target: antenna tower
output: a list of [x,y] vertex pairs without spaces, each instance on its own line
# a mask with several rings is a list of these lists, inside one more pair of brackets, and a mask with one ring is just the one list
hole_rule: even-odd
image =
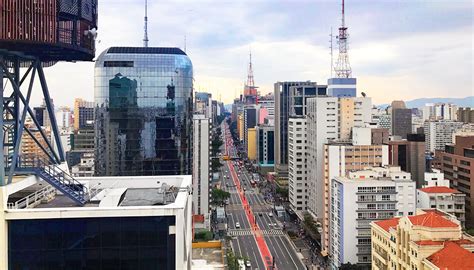
[[341,27],[339,27],[339,33],[337,37],[338,41],[339,49],[339,53],[335,69],[336,76],[339,78],[350,78],[352,73],[349,61],[348,48],[347,40],[349,35],[348,36],[347,29],[348,29],[345,25],[345,17],[344,4],[344,0],[342,0],[342,14]]
[[248,70],[248,74],[247,83],[246,85],[249,87],[253,87],[255,86],[254,82],[254,78],[252,64],[252,55],[250,50],[250,58]]
[[329,36],[330,36],[330,53],[331,57],[330,70],[330,76],[332,79],[333,75],[333,71],[334,67],[333,60],[333,30],[331,26],[331,32]]
[[144,37],[143,41],[144,47],[148,47],[148,41],[149,43],[148,34],[148,25],[147,8],[147,0],[145,0],[145,9],[144,26]]

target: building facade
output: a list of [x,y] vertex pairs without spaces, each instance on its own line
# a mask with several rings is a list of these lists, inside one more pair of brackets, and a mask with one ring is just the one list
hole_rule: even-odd
[[339,267],[345,263],[371,265],[371,235],[370,222],[392,218],[398,215],[414,215],[416,208],[416,189],[415,184],[410,178],[410,174],[401,171],[399,167],[383,168],[379,167],[362,171],[350,172],[348,177],[336,177],[331,180],[331,210],[330,237],[331,241],[330,250],[331,263],[333,267]]
[[410,172],[413,180],[416,181],[418,189],[422,187],[424,183],[424,174],[426,170],[426,157],[425,153],[426,149],[425,144],[425,138],[424,134],[408,134],[406,140],[393,140],[389,142],[389,164],[393,166],[400,166],[403,171]]
[[289,199],[291,209],[298,215],[300,219],[303,219],[303,212],[307,210],[308,199],[307,164],[306,154],[307,142],[306,118],[302,116],[296,117],[289,117],[288,130],[288,152],[289,156],[288,163],[288,177]]
[[74,102],[74,130],[76,131],[80,129],[93,127],[94,117],[94,102],[87,101],[80,98],[76,98]]
[[452,137],[455,132],[463,127],[464,123],[460,122],[449,121],[443,120],[438,121],[426,121],[424,125],[424,132],[426,139],[426,149],[433,153],[437,150],[443,150],[446,144],[452,144]]
[[474,227],[474,185],[472,181],[474,178],[474,136],[457,136],[455,144],[450,145],[446,145],[444,151],[438,150],[434,153],[438,164],[436,166],[450,182],[450,186],[466,195],[466,203],[465,207],[466,217],[466,227]]
[[411,109],[401,108],[395,108],[397,109],[392,108],[392,135],[396,136],[400,136],[404,139],[408,138],[407,137],[407,134],[411,134],[412,132],[412,113]]
[[469,107],[465,107],[463,108],[459,108],[457,114],[457,121],[465,123],[474,123],[474,109]]
[[256,127],[257,139],[257,164],[259,167],[261,172],[273,170],[275,160],[274,153],[274,143],[275,141],[274,126],[263,125],[259,125]]
[[290,114],[290,87],[299,86],[317,87],[317,83],[308,81],[306,82],[278,82],[274,84],[275,112],[275,160],[275,170],[280,177],[287,177],[288,173],[288,118]]
[[437,209],[447,213],[454,216],[461,222],[461,226],[464,227],[465,223],[465,194],[458,191],[445,186],[434,186],[422,188],[417,190],[417,208],[424,209]]
[[212,137],[210,133],[212,126],[209,118],[201,114],[195,114],[193,117],[193,215],[200,215],[204,216],[205,225],[209,226],[209,184],[211,180],[210,165],[211,137]]
[[474,239],[470,236],[463,233],[459,222],[455,217],[437,210],[419,210],[415,216],[388,219],[380,221],[372,222],[371,227],[372,257],[372,269],[376,270],[389,269],[387,270],[408,269],[430,270],[451,269],[474,269]]
[[95,143],[96,163],[95,173],[100,176],[105,175],[168,175],[191,174],[192,155],[191,150],[192,114],[193,100],[192,96],[193,74],[192,64],[188,56],[181,50],[177,48],[125,47],[113,47],[104,51],[98,58],[95,65],[95,121],[96,139]]

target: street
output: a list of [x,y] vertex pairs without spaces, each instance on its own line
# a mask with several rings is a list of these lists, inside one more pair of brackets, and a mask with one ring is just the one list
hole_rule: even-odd
[[[272,205],[266,202],[263,195],[259,192],[258,188],[251,186],[252,174],[247,171],[245,167],[239,164],[238,161],[229,160],[224,163],[222,170],[224,182],[222,186],[224,190],[228,191],[230,195],[229,203],[226,208],[228,224],[228,236],[232,237],[231,245],[236,256],[241,256],[251,261],[251,269],[266,269],[265,265],[270,266],[274,265],[276,269],[305,269],[304,265],[299,258],[293,245],[289,240],[287,235],[283,232],[283,224],[276,218],[276,214],[272,212]],[[224,153],[232,157],[236,157],[236,152],[227,124],[223,123],[224,128],[223,131],[225,149]],[[270,256],[266,256],[262,255],[261,249],[268,248]],[[264,245],[258,245],[258,237],[264,239]],[[251,224],[249,220],[256,220],[256,224]],[[250,209],[245,210],[245,205],[249,205]],[[235,227],[238,222],[239,228]],[[246,203],[243,203],[242,198]]]

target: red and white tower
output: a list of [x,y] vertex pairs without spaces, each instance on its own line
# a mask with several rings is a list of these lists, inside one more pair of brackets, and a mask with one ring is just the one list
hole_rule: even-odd
[[348,48],[348,37],[349,35],[347,31],[348,28],[345,25],[344,1],[342,0],[342,16],[341,25],[339,28],[339,33],[337,37],[338,41],[339,49],[339,53],[335,68],[334,68],[337,78],[351,78],[352,73],[349,61]]

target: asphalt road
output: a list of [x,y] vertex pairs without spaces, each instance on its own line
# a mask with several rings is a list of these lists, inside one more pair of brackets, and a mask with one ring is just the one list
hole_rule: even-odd
[[[257,220],[257,223],[263,235],[269,249],[274,259],[276,267],[281,270],[301,269],[305,269],[304,265],[298,257],[296,251],[286,235],[283,231],[283,225],[274,215],[270,216],[272,207],[265,202],[263,195],[259,193],[257,188],[253,188],[250,183],[252,176],[245,168],[237,165],[237,162],[232,161],[241,185],[246,188],[245,195]],[[231,194],[229,204],[226,208],[228,217],[228,235],[232,236],[232,247],[236,255],[244,257],[249,259],[252,265],[250,269],[265,269],[264,263],[248,221],[240,198],[231,175],[227,161],[222,168],[224,182],[222,187]],[[228,150],[232,157],[235,150],[233,144]],[[222,135],[230,137],[230,134],[226,128]],[[236,228],[237,221],[240,225],[240,228]]]

